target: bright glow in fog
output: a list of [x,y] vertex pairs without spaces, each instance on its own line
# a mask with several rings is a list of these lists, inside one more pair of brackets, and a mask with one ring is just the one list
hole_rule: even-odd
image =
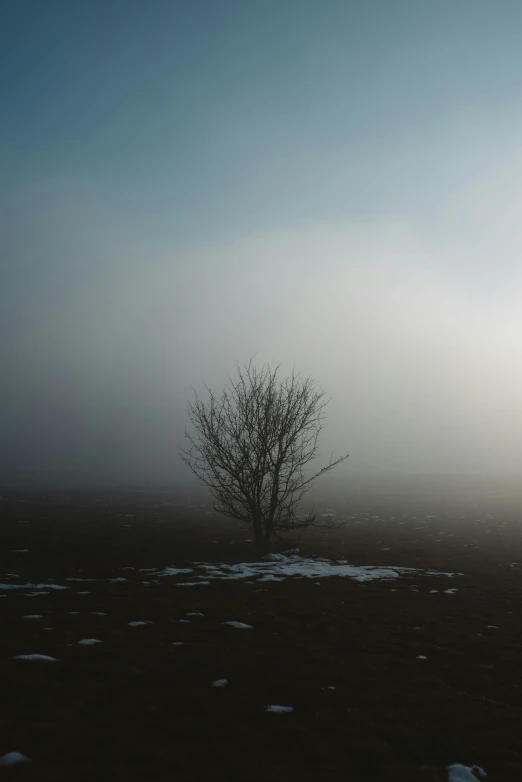
[[[34,472],[56,469],[95,479],[103,475],[166,480],[183,469],[177,462],[175,446],[183,437],[185,399],[204,381],[219,389],[234,370],[236,359],[282,362],[282,372],[295,368],[315,376],[331,397],[324,434],[323,453],[349,451],[351,458],[342,471],[502,473],[515,471],[521,455],[522,429],[519,401],[522,390],[521,349],[515,335],[522,332],[522,313],[514,283],[491,297],[458,279],[449,268],[437,267],[437,251],[402,224],[370,223],[359,225],[313,225],[280,235],[254,237],[220,246],[173,253],[173,259],[132,263],[122,287],[119,264],[72,298],[49,307],[37,323],[25,325],[16,339],[25,338],[11,376],[19,390],[8,427],[12,427],[10,458],[15,465],[28,461]],[[14,437],[21,429],[27,434],[25,440]]]

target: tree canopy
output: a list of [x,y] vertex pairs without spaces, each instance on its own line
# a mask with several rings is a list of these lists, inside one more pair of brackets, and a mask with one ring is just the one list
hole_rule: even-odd
[[327,465],[310,475],[307,468],[318,455],[319,436],[323,427],[325,394],[311,377],[303,378],[293,371],[290,377],[280,380],[277,367],[273,370],[267,365],[258,370],[251,361],[244,368],[237,367],[238,377],[217,396],[207,385],[208,399],[202,400],[196,392],[187,410],[194,431],[185,433],[191,445],[181,451],[181,458],[211,491],[216,512],[252,524],[257,544],[269,545],[271,537],[281,531],[288,531],[309,526],[315,522],[315,514],[298,515],[299,504],[314,480],[345,460],[347,455],[329,461]]

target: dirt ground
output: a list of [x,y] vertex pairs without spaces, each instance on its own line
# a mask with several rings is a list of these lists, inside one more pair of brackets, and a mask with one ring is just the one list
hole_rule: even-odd
[[[360,582],[346,578],[291,578],[278,582],[215,581],[191,587],[177,586],[187,575],[158,578],[140,568],[189,567],[195,561],[237,563],[257,560],[246,525],[209,515],[209,507],[180,508],[145,497],[39,496],[4,494],[0,504],[0,583],[68,585],[67,590],[0,589],[1,755],[18,750],[33,761],[0,771],[0,778],[61,782],[155,780],[272,782],[341,779],[345,782],[444,782],[450,762],[483,766],[490,782],[522,781],[522,580],[522,524],[515,510],[484,507],[429,508],[396,502],[393,508],[358,507],[344,527],[304,533],[297,542],[302,556],[345,558],[354,564],[410,567],[450,572],[453,576],[418,573],[392,580]],[[13,660],[18,654],[42,654],[57,658],[56,662]],[[266,713],[270,704],[293,706],[293,713]],[[128,579],[124,581],[67,582],[67,578]],[[238,629],[222,623],[232,620],[248,623],[253,629]],[[79,646],[80,639],[103,640],[95,646]],[[217,679],[228,679],[227,687],[212,687]]]

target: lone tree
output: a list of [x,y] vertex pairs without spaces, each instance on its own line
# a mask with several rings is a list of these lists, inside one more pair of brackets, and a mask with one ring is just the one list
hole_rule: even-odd
[[253,524],[256,546],[269,547],[272,535],[314,525],[316,514],[297,515],[299,502],[317,478],[349,457],[343,456],[334,460],[311,476],[306,474],[305,469],[318,454],[318,440],[324,418],[325,394],[311,378],[303,378],[294,372],[284,380],[278,380],[278,366],[274,371],[267,366],[258,371],[251,362],[242,369],[238,365],[238,379],[223,390],[219,399],[207,385],[208,401],[202,401],[197,394],[187,410],[195,432],[185,434],[190,443],[189,448],[181,450],[181,458],[210,490],[214,500],[214,509],[219,513]]

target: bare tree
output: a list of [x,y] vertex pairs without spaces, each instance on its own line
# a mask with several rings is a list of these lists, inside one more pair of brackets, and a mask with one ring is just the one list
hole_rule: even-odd
[[288,531],[311,526],[315,521],[315,514],[297,515],[299,503],[316,479],[349,457],[331,458],[327,465],[311,476],[307,474],[307,466],[318,454],[318,440],[324,418],[325,394],[311,378],[303,378],[294,372],[284,380],[278,380],[278,368],[271,370],[269,366],[257,370],[251,361],[242,369],[238,366],[238,379],[229,383],[219,398],[206,385],[208,400],[203,402],[197,394],[187,410],[195,432],[185,434],[191,446],[181,451],[181,458],[210,490],[214,500],[214,508],[217,512],[252,524],[257,545],[269,546],[271,537],[281,531]]

